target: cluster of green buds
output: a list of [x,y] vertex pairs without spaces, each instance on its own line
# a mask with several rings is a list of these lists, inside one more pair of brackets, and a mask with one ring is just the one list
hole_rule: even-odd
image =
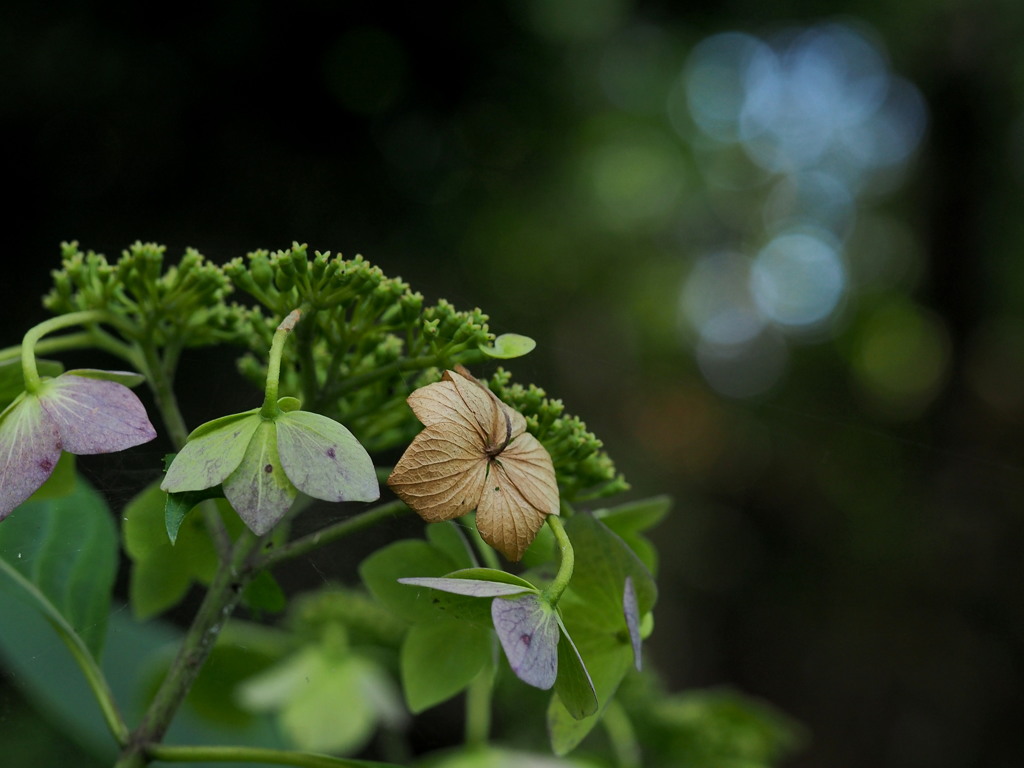
[[[163,245],[135,243],[113,261],[71,243],[64,245],[62,266],[53,273],[54,287],[43,301],[62,329],[80,325],[81,332],[42,342],[47,351],[95,346],[120,358],[149,382],[166,422],[171,381],[184,348],[228,343],[247,349],[238,366],[258,386],[276,394],[259,409],[218,419],[188,434],[181,423],[168,422],[173,442],[183,449],[165,479],[165,489],[175,493],[216,486],[249,511],[242,514],[253,529],[262,532],[274,523],[298,490],[323,498],[376,498],[367,480],[372,454],[409,444],[421,427],[405,400],[413,391],[438,381],[443,371],[519,356],[533,349],[533,340],[513,334],[494,336],[487,315],[477,309],[462,311],[443,299],[430,306],[402,280],[390,277],[360,256],[349,259],[297,245],[275,252],[257,251],[219,267],[191,249],[175,264],[167,264]],[[508,373],[500,369],[484,385],[525,419],[525,431],[538,438],[552,459],[561,498],[570,501],[606,495],[627,488],[598,439],[538,387],[513,384]],[[9,404],[0,420],[0,452],[9,468],[26,468],[38,451],[15,447],[38,444],[58,433],[60,445],[82,448],[72,435],[76,429],[53,414],[75,411],[55,406],[56,399],[97,385],[99,374],[68,373],[39,385],[31,372],[25,375],[26,395]],[[344,491],[294,477],[307,456],[325,454],[327,442],[346,455],[352,445],[360,446],[360,480],[351,479]],[[243,501],[240,478],[250,469],[264,468],[258,504]],[[20,472],[32,481],[5,480],[9,512],[43,475]],[[333,428],[311,441],[306,422],[313,418],[345,423],[345,438]],[[289,325],[290,344],[279,343],[281,320],[297,308],[303,321]],[[124,398],[124,374],[103,374]],[[245,306],[230,299],[237,290],[252,298]],[[28,342],[15,352],[32,356]],[[301,437],[288,437],[301,420]],[[142,425],[135,411],[123,418]]]
[[[209,593],[224,604],[199,617],[211,623],[194,636],[208,638],[239,598],[260,606],[256,577],[284,558],[320,545],[320,537],[347,530],[348,519],[305,537],[290,538],[288,522],[305,497],[333,502],[371,502],[380,498],[382,477],[398,498],[356,515],[374,521],[407,506],[430,524],[425,540],[394,542],[369,556],[359,570],[370,595],[349,590],[305,606],[295,620],[314,640],[244,686],[241,696],[252,709],[278,712],[287,732],[311,749],[351,750],[401,707],[367,701],[359,727],[309,735],[309,679],[317,677],[325,697],[349,683],[354,696],[388,678],[387,671],[355,645],[362,636],[398,651],[408,708],[418,712],[492,675],[496,638],[513,673],[529,686],[552,691],[547,719],[556,752],[567,752],[592,728],[630,666],[638,667],[656,596],[653,548],[642,534],[661,506],[578,513],[574,506],[628,488],[595,434],[537,386],[516,384],[504,368],[478,380],[469,369],[530,353],[535,342],[517,334],[494,335],[481,309],[460,310],[444,299],[430,306],[401,279],[390,277],[360,256],[349,259],[297,245],[276,252],[257,251],[219,267],[192,249],[170,266],[161,245],[135,243],[115,261],[72,244],[63,247],[63,262],[43,303],[57,316],[30,330],[19,347],[0,351],[0,521],[27,500],[53,476],[62,455],[117,452],[153,439],[157,434],[132,386],[147,382],[175,450],[158,485],[155,481],[125,512],[126,551],[136,564],[157,561],[151,533],[132,530],[162,505],[168,538],[178,554],[200,540],[208,543],[233,581],[212,579]],[[262,394],[262,405],[214,419],[188,432],[171,386],[184,350],[215,345],[241,347],[240,370]],[[68,370],[36,356],[85,348],[99,349],[124,361],[131,371]],[[146,593],[133,570],[132,594],[149,594],[142,610],[163,611],[201,571],[179,570],[181,589]],[[391,472],[374,464],[374,455],[405,448]],[[206,498],[201,534],[185,516]],[[515,575],[499,566],[498,554],[523,565]],[[179,694],[174,682],[161,688],[169,703]]]
[[[196,347],[236,341],[239,324],[245,313],[241,307],[227,303],[225,299],[232,289],[230,282],[219,267],[209,262],[196,250],[188,249],[177,264],[165,265],[165,247],[158,244],[137,242],[123,252],[116,262],[110,263],[104,255],[90,251],[81,251],[75,242],[62,245],[62,268],[53,271],[53,289],[43,298],[44,306],[55,314],[94,310],[105,310],[115,320],[117,333],[127,341],[162,347]],[[108,336],[111,345],[119,343]]]

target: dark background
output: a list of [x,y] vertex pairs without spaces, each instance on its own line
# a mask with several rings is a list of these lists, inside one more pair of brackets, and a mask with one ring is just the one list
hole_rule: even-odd
[[[1024,637],[1021,425],[1024,420],[1024,161],[1024,6],[1011,2],[669,2],[511,0],[438,4],[213,2],[202,9],[94,3],[0,3],[0,178],[5,186],[0,294],[0,345],[9,345],[45,313],[38,304],[65,239],[114,257],[135,239],[164,243],[173,259],[190,245],[219,263],[257,248],[279,249],[297,241],[350,256],[359,253],[427,295],[489,312],[494,330],[527,333],[540,341],[536,352],[512,366],[519,380],[536,381],[587,421],[632,483],[634,496],[672,493],[678,506],[657,537],[663,552],[662,591],[650,653],[675,690],[725,683],[772,702],[810,728],[811,740],[793,766],[1015,766],[1024,755]],[[700,170],[697,134],[673,131],[661,105],[696,43],[719,31],[740,31],[763,37],[828,21],[851,24],[877,42],[893,72],[915,84],[928,108],[927,132],[895,184],[865,204],[903,227],[894,259],[913,253],[913,273],[876,291],[852,292],[826,332],[789,342],[786,371],[773,385],[744,398],[724,395],[704,381],[678,317],[680,286],[701,253],[721,242],[757,242],[761,224],[717,210]],[[595,202],[591,180],[607,137],[620,129],[671,149],[683,180],[666,212],[623,214],[631,200],[628,180]],[[926,389],[895,395],[871,386],[856,350],[884,320],[899,339],[907,313],[872,314],[884,299],[925,318],[942,364]],[[631,86],[638,101],[618,104],[607,88],[610,49],[648,34],[652,42]],[[194,423],[215,415],[234,387],[228,363],[224,381],[195,381]],[[17,692],[0,687],[0,727],[18,717]],[[896,351],[914,374],[919,347]]]

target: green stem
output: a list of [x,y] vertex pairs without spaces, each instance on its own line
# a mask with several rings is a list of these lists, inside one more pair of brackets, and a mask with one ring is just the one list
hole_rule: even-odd
[[236,746],[177,746],[157,744],[147,744],[144,750],[150,759],[168,762],[228,762],[296,766],[300,768],[401,768],[393,764],[334,757],[320,754],[254,747]]
[[181,413],[173,387],[174,367],[169,349],[162,360],[154,347],[147,347],[144,352],[145,374],[157,408],[168,431],[168,437],[176,450],[180,450],[186,442],[189,432]]
[[554,535],[559,548],[560,558],[559,568],[555,578],[545,591],[544,596],[551,605],[556,605],[558,601],[570,582],[574,567],[574,550],[559,516],[549,515],[546,522]]
[[[176,450],[181,450],[187,441],[189,430],[180,409],[173,385],[180,349],[176,346],[169,346],[164,349],[163,358],[159,356],[155,348],[149,346],[144,349],[141,371],[145,374],[156,405],[168,433],[168,437]],[[231,547],[231,538],[213,501],[208,499],[199,506],[205,522],[221,560],[227,558]]]
[[279,325],[273,338],[268,358],[267,373],[264,402],[261,411],[261,416],[266,419],[273,419],[279,412],[278,399],[280,367],[284,344],[287,338],[301,317],[301,310],[297,309],[291,312]]
[[35,357],[36,347],[43,336],[58,330],[77,325],[82,325],[101,322],[107,322],[115,325],[119,324],[118,318],[103,310],[88,310],[56,316],[42,322],[27,331],[23,338],[21,349],[21,357],[26,391],[33,392],[38,391],[41,381],[37,369]]
[[210,653],[222,628],[238,603],[245,587],[254,575],[251,560],[262,541],[246,530],[240,535],[233,548],[231,558],[222,561],[164,679],[156,693],[139,726],[131,735],[130,741],[114,768],[126,768],[144,765],[147,761],[146,753],[153,743],[162,739],[174,715],[184,700]]
[[408,509],[402,501],[396,499],[367,510],[352,517],[290,542],[268,553],[257,561],[256,568],[261,569],[274,567],[282,562],[302,556],[319,547],[342,538],[350,534],[367,528],[404,510]]
[[0,569],[25,592],[30,596],[56,630],[69,649],[83,673],[99,704],[104,720],[119,745],[125,745],[129,738],[129,730],[119,711],[108,683],[101,669],[83,640],[60,612],[34,584],[0,557]]
[[466,701],[465,746],[470,748],[486,746],[490,737],[492,700],[495,668],[494,663],[486,663],[467,688]]
[[[145,373],[144,358],[139,351],[138,347],[129,346],[98,327],[91,330],[91,337],[89,346],[109,353],[120,358],[141,373]],[[37,353],[41,346],[37,345]]]
[[[75,349],[83,349],[94,345],[95,340],[92,334],[88,332],[80,332],[47,339],[42,339],[37,342],[35,347],[37,355],[42,355]],[[20,358],[22,354],[22,344],[0,350],[0,362]]]

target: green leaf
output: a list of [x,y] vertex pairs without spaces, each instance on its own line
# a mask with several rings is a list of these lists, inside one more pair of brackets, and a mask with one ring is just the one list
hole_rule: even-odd
[[[623,540],[592,515],[581,512],[573,516],[565,526],[572,542],[576,556],[573,578],[560,604],[565,626],[571,630],[584,665],[591,677],[598,701],[597,712],[578,719],[579,710],[571,710],[556,694],[548,708],[548,725],[553,751],[561,755],[571,751],[593,728],[635,659],[633,640],[641,629],[630,625],[636,615],[649,615],[656,598],[656,588],[648,570]],[[627,578],[634,594],[628,595]]]
[[558,645],[558,676],[555,683],[554,691],[566,710],[576,720],[582,719],[597,712],[599,704],[593,682],[577,648],[559,615],[558,622],[561,632]]
[[240,706],[236,694],[237,687],[245,681],[265,671],[277,660],[275,656],[268,654],[256,644],[249,643],[229,642],[222,636],[215,645],[188,693],[187,704],[200,716],[210,722],[233,728],[244,728],[256,720],[253,714]]
[[694,690],[664,698],[656,702],[648,714],[650,725],[669,736],[664,757],[677,765],[730,765],[763,768],[776,765],[800,746],[806,739],[806,732],[802,726],[767,703],[728,689]]
[[428,524],[425,527],[428,542],[451,558],[458,568],[467,568],[475,565],[474,555],[470,542],[463,533],[458,522],[449,520],[441,522]]
[[191,582],[209,583],[216,569],[217,554],[201,516],[196,515],[185,518],[177,532],[177,537],[174,543],[169,540],[165,528],[165,494],[160,489],[158,482],[154,482],[129,502],[124,511],[123,536],[126,553],[133,562],[129,584],[129,595],[133,613],[140,620],[152,617],[176,605],[185,595]]
[[438,618],[436,605],[439,593],[425,587],[417,588],[401,584],[398,580],[404,577],[440,577],[454,570],[454,563],[445,553],[424,541],[408,539],[395,542],[377,551],[363,561],[359,569],[361,578],[375,598],[398,616],[410,622],[429,621]]
[[521,561],[521,565],[528,570],[543,568],[557,561],[557,545],[554,535],[549,526],[544,525],[539,530],[534,540],[527,549]]
[[207,499],[224,498],[223,487],[219,485],[196,491],[187,491],[164,494],[166,498],[164,512],[165,529],[169,540],[172,544],[176,543],[177,536],[185,516],[200,503]]
[[638,532],[648,530],[662,521],[670,511],[672,504],[672,499],[666,494],[641,500],[630,502],[608,509],[594,511],[594,515],[615,532],[620,534],[625,531]]
[[243,684],[239,689],[240,699],[243,705],[254,711],[276,711],[284,731],[297,748],[316,752],[348,752],[356,750],[368,740],[380,718],[389,716],[380,706],[391,707],[387,700],[394,695],[390,682],[379,667],[367,659],[318,646],[303,649],[293,656]]
[[552,749],[556,755],[562,756],[574,749],[589,733],[599,721],[604,708],[614,695],[632,662],[632,652],[628,646],[620,645],[601,649],[580,647],[581,655],[592,680],[598,703],[597,712],[578,719],[575,713],[569,710],[559,695],[552,696],[547,713],[547,722]]
[[642,533],[661,522],[668,513],[673,502],[669,496],[658,496],[643,500],[628,503],[606,510],[596,510],[593,514],[618,535],[637,555],[652,574],[657,572],[659,559],[657,547]]
[[[6,587],[0,575],[0,662],[8,681],[21,689],[37,711],[45,714],[59,730],[80,745],[83,752],[94,756],[100,765],[109,766],[116,762],[118,749],[100,712],[93,692],[61,639],[38,611]],[[171,653],[180,644],[183,632],[172,625],[158,620],[138,623],[119,607],[111,612],[103,656],[103,672],[128,724],[141,722],[154,679],[171,661]],[[255,747],[284,748],[283,737],[268,716],[257,717],[247,726],[218,724],[198,715],[192,705],[180,708],[168,732],[167,742],[177,744],[197,744],[240,743]],[[251,768],[251,764],[217,763],[224,768]]]
[[58,498],[26,502],[19,509],[19,513],[0,525],[0,557],[38,588],[81,637],[92,653],[98,657],[105,633],[117,563],[117,536],[110,512],[104,500],[80,477],[72,493]]
[[277,581],[269,572],[264,570],[259,572],[249,583],[243,593],[242,601],[246,607],[258,614],[262,612],[273,613],[281,613],[287,605],[287,597]]
[[573,597],[586,606],[586,619],[588,624],[606,631],[627,633],[628,629],[623,611],[623,597],[627,576],[631,579],[636,595],[637,608],[641,616],[652,610],[657,594],[656,585],[645,565],[620,537],[592,515],[579,512],[566,523],[565,528],[572,542],[576,556],[573,574],[569,589]]
[[482,352],[490,357],[498,359],[511,359],[526,355],[536,347],[536,341],[524,335],[511,333],[507,333],[497,336],[492,346],[486,346],[479,348]]
[[491,634],[487,629],[444,617],[437,620],[414,625],[406,635],[401,648],[400,663],[402,685],[407,703],[412,713],[418,713],[451,697],[463,690],[491,658]]
[[492,625],[492,612],[486,599],[501,596],[509,596],[526,593],[538,594],[539,590],[529,582],[519,577],[501,570],[485,568],[466,568],[447,574],[443,577],[407,577],[398,580],[402,585],[426,587],[438,591],[433,600],[434,607],[451,617],[489,629]]

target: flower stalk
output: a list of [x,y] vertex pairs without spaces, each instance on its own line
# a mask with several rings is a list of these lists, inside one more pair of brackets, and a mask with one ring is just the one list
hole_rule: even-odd
[[567,587],[573,575],[575,557],[573,547],[560,518],[552,515],[547,518],[547,524],[554,534],[559,550],[560,561],[558,570],[555,578],[547,588],[544,593],[545,598],[552,606],[556,605]]
[[35,359],[36,345],[44,336],[61,329],[78,325],[84,325],[103,321],[110,322],[114,319],[110,314],[100,310],[87,310],[79,312],[74,312],[52,318],[42,322],[32,328],[24,335],[21,348],[21,355],[25,388],[29,393],[35,393],[39,389],[41,382]]
[[244,530],[234,545],[230,560],[222,561],[185,636],[171,665],[139,726],[132,734],[115,768],[134,768],[148,763],[146,751],[153,743],[161,740],[212,650],[221,630],[239,602],[244,590],[255,574],[251,561],[263,540]]
[[280,411],[278,400],[280,366],[283,353],[284,344],[288,336],[294,329],[301,316],[301,310],[295,309],[280,323],[274,335],[269,355],[264,400],[260,414],[265,419],[273,419]]

